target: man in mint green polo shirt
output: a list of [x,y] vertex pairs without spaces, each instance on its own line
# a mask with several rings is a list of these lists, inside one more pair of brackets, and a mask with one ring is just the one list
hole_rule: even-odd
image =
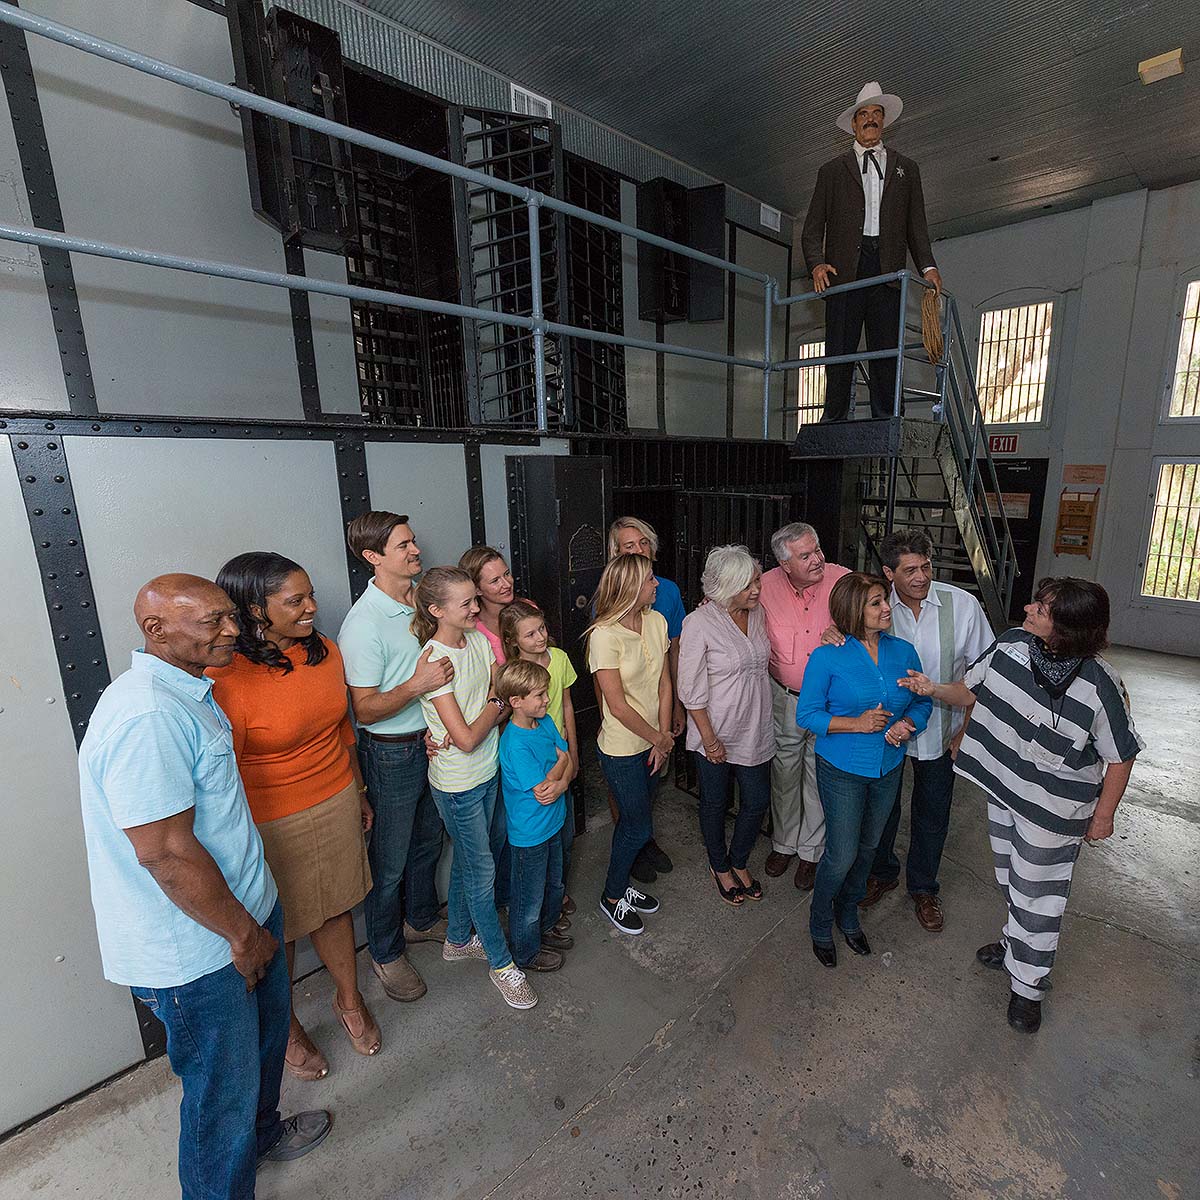
[[445,941],[447,919],[440,917],[434,876],[443,843],[443,826],[429,788],[420,696],[452,680],[453,669],[447,658],[430,662],[430,647],[423,651],[410,629],[415,581],[421,569],[421,554],[406,515],[373,510],[352,520],[346,536],[352,552],[372,567],[375,576],[346,616],[338,637],[359,734],[360,762],[375,820],[367,850],[374,884],[364,904],[368,944],[375,972],[390,998],[408,1002],[424,996],[427,987],[406,956],[407,942]]
[[133,610],[146,642],[132,657],[131,668],[106,688],[91,717],[79,754],[81,802],[92,898],[105,978],[128,987],[166,1026],[168,1057],[184,1088],[180,1112],[179,1175],[183,1200],[242,1200],[253,1196],[256,1168],[264,1159],[294,1159],[314,1148],[330,1130],[331,1116],[324,1111],[306,1112],[281,1122],[278,1105],[290,1020],[290,983],[282,942],[282,911],[238,772],[230,724],[215,702],[205,668],[230,664],[238,631],[235,607],[223,589],[196,576],[176,574],[157,577],[140,590]]

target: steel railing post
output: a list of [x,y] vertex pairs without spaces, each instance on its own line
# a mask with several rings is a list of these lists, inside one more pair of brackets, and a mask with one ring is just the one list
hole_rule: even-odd
[[772,361],[772,331],[774,298],[776,286],[775,280],[769,278],[764,285],[764,332],[762,418],[762,440],[770,440],[770,392],[771,374],[775,365]]
[[[894,393],[893,416],[898,417],[902,414],[904,353],[909,273],[905,270],[899,273],[900,291],[899,324],[897,338],[897,367]],[[891,518],[889,512],[888,532],[891,533]]]
[[540,230],[540,196],[533,194],[526,201],[529,223],[529,247],[531,291],[531,315],[533,319],[534,375],[536,422],[537,432],[548,433],[548,408],[545,369],[545,327],[543,305]]

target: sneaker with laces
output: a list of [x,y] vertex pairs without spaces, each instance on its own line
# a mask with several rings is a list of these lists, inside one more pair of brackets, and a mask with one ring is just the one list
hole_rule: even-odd
[[490,971],[491,979],[509,1006],[515,1009],[523,1010],[530,1009],[537,1004],[538,998],[532,987],[527,981],[525,973],[513,963],[505,968]]
[[624,898],[627,904],[632,908],[643,914],[652,914],[657,912],[660,906],[659,901],[651,895],[642,892],[632,886],[626,889]]
[[331,1130],[333,1121],[332,1114],[324,1110],[311,1110],[299,1113],[283,1120],[281,1136],[271,1148],[258,1156],[258,1167],[269,1161],[289,1161],[299,1158],[316,1148],[325,1138]]
[[450,962],[470,960],[486,960],[487,956],[478,935],[473,934],[467,944],[457,945],[447,940],[443,945],[442,956],[444,960]]
[[601,910],[620,932],[637,935],[644,932],[644,924],[639,913],[623,898],[611,904],[608,899],[602,896],[600,903]]

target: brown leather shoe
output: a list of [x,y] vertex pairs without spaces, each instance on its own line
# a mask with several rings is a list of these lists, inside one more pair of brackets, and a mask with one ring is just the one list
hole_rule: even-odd
[[765,870],[769,877],[779,877],[788,869],[791,861],[796,856],[772,850],[768,855],[765,862]]
[[818,863],[801,858],[797,866],[794,879],[795,887],[803,891],[808,891],[813,889]]
[[541,948],[532,961],[519,969],[525,972],[552,972],[561,968],[565,960],[562,952],[549,948]]
[[391,999],[402,1002],[415,1001],[426,994],[427,988],[420,976],[404,955],[397,959],[382,965],[372,961],[373,971],[380,980],[386,993]]
[[944,927],[944,918],[939,898],[935,895],[929,894],[922,894],[914,896],[916,917],[923,928],[930,932],[941,932]]
[[416,930],[406,920],[403,925],[404,942],[412,944],[427,942],[445,943],[448,925],[447,917],[439,916],[427,930]]
[[865,895],[859,902],[859,908],[866,908],[874,905],[888,892],[897,888],[899,883],[898,879],[886,880],[871,875],[868,879]]

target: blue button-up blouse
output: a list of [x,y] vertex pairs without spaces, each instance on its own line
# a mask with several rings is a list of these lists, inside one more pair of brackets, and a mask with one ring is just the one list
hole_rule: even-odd
[[897,682],[909,669],[922,670],[920,660],[913,644],[884,632],[879,639],[877,664],[860,641],[850,636],[842,646],[824,645],[813,652],[806,667],[797,706],[796,725],[816,733],[815,753],[845,772],[877,779],[901,764],[905,753],[904,746],[893,746],[885,740],[884,731],[872,734],[828,733],[831,717],[856,717],[880,704],[892,714],[889,726],[906,716],[920,733],[927,726],[933,702],[899,687]]

